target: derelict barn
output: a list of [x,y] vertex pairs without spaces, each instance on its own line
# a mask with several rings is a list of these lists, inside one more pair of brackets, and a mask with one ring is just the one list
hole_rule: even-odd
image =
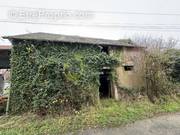
[[73,45],[80,44],[82,45],[97,46],[101,47],[101,50],[109,55],[117,55],[121,62],[119,66],[116,68],[117,78],[116,82],[111,80],[110,79],[111,71],[108,67],[104,67],[100,75],[100,88],[99,86],[100,97],[112,97],[118,99],[119,95],[118,88],[129,88],[129,89],[133,88],[133,89],[142,87],[143,80],[142,82],[141,71],[141,62],[140,60],[142,53],[143,48],[136,46],[129,40],[114,40],[100,39],[90,38],[75,36],[70,36],[54,34],[42,33],[30,33],[32,34],[27,34],[21,35],[4,37],[10,40],[14,46],[19,43],[24,41],[29,42],[31,41],[36,42],[40,42],[40,41],[49,43],[49,45],[53,42],[55,42],[59,44],[63,43],[63,45],[69,44]]
[[127,91],[141,88],[143,84],[141,65],[142,65],[141,57],[144,48],[135,46],[130,40],[116,40],[98,39],[81,37],[42,33],[32,33],[29,34],[5,37],[11,41],[13,45],[11,53],[11,90],[10,107],[12,112],[26,111],[31,110],[42,112],[46,111],[55,112],[61,111],[65,108],[72,108],[79,109],[85,105],[96,104],[99,102],[99,98],[107,98],[109,97],[117,99],[126,98],[126,94],[124,94],[124,90]]

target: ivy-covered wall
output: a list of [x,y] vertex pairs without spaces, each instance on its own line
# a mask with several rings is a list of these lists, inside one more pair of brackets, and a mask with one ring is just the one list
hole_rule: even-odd
[[70,109],[80,109],[83,105],[97,104],[99,97],[99,75],[101,70],[103,66],[108,66],[112,68],[118,63],[116,58],[112,57],[101,51],[101,48],[97,46],[65,43],[44,42],[32,41],[13,41],[13,47],[11,57],[11,71],[12,76],[11,80],[10,107],[11,112],[17,112],[34,111],[40,113],[59,112]]

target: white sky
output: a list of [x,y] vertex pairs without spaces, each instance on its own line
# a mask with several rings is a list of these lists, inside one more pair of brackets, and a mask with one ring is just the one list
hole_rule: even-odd
[[[77,19],[67,20],[61,20],[57,23],[67,23],[76,24],[75,26],[67,25],[58,25],[32,24],[14,23],[0,22],[0,36],[8,35],[21,34],[31,32],[43,32],[56,33],[70,35],[77,35],[82,36],[102,38],[115,39],[126,38],[130,38],[137,35],[139,36],[144,35],[151,35],[154,37],[162,37],[166,38],[171,37],[178,39],[180,39],[180,2],[179,0],[0,0],[0,20],[7,19],[7,11],[12,8],[4,7],[5,6],[22,7],[45,8],[55,9],[78,10],[102,11],[115,12],[128,12],[149,13],[172,14],[179,14],[179,15],[153,15],[131,14],[111,14],[96,12],[92,18],[81,20]],[[134,26],[151,26],[160,27],[163,29],[144,29],[128,27],[133,25]],[[0,44],[8,44],[8,42],[0,40]],[[126,28],[117,26],[113,24],[126,26]],[[98,26],[94,26],[94,24],[98,24]],[[103,23],[106,26],[102,26]],[[45,21],[49,22],[48,20]]]

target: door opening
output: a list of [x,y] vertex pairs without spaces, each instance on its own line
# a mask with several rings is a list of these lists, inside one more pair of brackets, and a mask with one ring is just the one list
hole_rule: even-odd
[[107,70],[103,70],[100,75],[100,83],[99,92],[100,98],[110,98],[111,97],[111,93],[110,80],[110,72]]

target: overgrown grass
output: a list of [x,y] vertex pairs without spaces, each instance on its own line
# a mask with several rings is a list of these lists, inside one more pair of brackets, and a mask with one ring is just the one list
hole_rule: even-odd
[[69,116],[46,116],[45,118],[41,118],[33,114],[26,114],[19,116],[12,116],[6,117],[4,116],[0,117],[0,135],[57,135],[62,134],[68,132],[72,132],[89,128],[106,127],[118,126],[132,122],[144,118],[151,117],[156,114],[163,113],[172,112],[176,112],[180,111],[180,100],[172,100],[159,104],[154,104],[150,103],[147,99],[143,99],[139,101],[129,102],[117,101],[109,99],[107,100],[102,100],[100,106],[96,107],[91,107],[83,109],[81,112],[77,112]]

